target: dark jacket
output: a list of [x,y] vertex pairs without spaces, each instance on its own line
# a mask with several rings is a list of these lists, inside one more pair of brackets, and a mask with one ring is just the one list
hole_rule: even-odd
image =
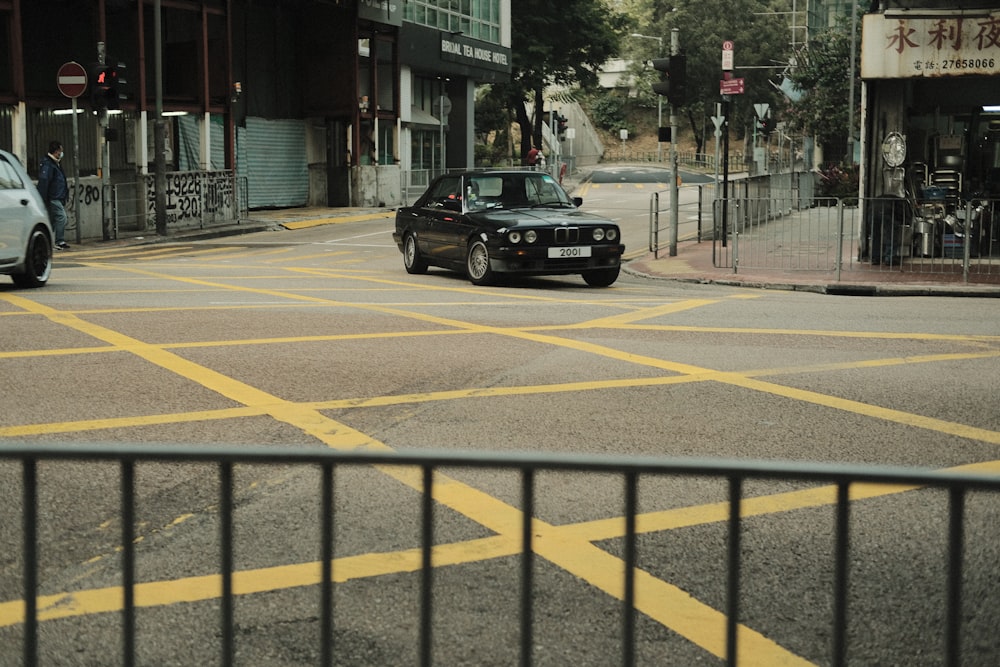
[[65,204],[68,198],[68,189],[67,180],[60,163],[47,154],[40,163],[37,187],[43,199],[47,202],[57,200]]

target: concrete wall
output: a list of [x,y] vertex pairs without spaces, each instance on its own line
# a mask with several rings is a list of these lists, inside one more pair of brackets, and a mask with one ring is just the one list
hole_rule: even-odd
[[354,194],[353,205],[357,207],[374,208],[394,207],[404,205],[401,190],[401,169],[399,165],[384,165],[382,166],[360,166],[352,169],[352,189]]

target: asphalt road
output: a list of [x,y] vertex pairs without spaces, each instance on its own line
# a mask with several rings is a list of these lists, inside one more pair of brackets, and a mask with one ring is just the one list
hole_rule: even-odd
[[[0,284],[0,376],[4,384],[0,439],[38,443],[136,443],[392,450],[532,451],[639,456],[686,456],[915,466],[997,474],[1000,437],[1000,326],[989,299],[857,298],[657,281],[624,275],[609,289],[588,288],[579,277],[541,278],[481,289],[444,270],[408,276],[385,219],[201,241],[61,253],[50,286],[31,292]],[[947,495],[939,492],[874,487],[851,505],[849,660],[852,665],[942,665]],[[620,664],[623,483],[609,475],[545,473],[536,481],[535,665]],[[318,653],[318,471],[290,466],[239,466],[236,471],[237,665],[316,665]],[[408,471],[366,467],[337,470],[335,571],[346,580],[336,588],[336,665],[416,665],[419,642],[419,487]],[[137,571],[144,588],[136,638],[140,665],[219,665],[217,471],[205,465],[147,464],[137,471]],[[722,622],[725,605],[725,482],[715,478],[641,478],[640,482],[638,665],[723,664]],[[49,463],[39,467],[41,595],[41,665],[120,665],[118,469],[107,463]],[[516,473],[444,470],[434,532],[441,560],[435,571],[434,659],[439,665],[511,665],[519,660],[517,524],[522,490]],[[799,483],[749,483],[743,547],[742,665],[830,665],[833,498]],[[975,493],[966,500],[963,665],[1000,664],[1000,504],[995,494]],[[21,469],[4,461],[0,473],[0,664],[19,664],[21,648]],[[631,202],[601,201],[595,188],[584,206],[625,217],[647,194],[634,183]],[[628,233],[641,234],[642,215],[636,212]]]

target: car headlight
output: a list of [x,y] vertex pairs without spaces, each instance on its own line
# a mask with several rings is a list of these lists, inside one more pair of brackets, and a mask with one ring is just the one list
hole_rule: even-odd
[[530,230],[525,233],[524,238],[527,243],[534,243],[537,239],[537,232],[533,230]]
[[604,239],[605,235],[605,231],[601,228],[595,228],[592,233],[593,239],[596,241],[600,241]]
[[521,242],[522,237],[520,232],[516,231],[511,231],[508,235],[508,240],[513,244],[517,244]]
[[609,228],[606,233],[606,239],[609,241],[615,241],[618,237],[618,230],[614,228]]

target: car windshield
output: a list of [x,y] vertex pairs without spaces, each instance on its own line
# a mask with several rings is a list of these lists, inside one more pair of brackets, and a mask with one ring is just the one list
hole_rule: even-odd
[[573,207],[573,203],[563,189],[551,175],[538,172],[525,172],[521,173],[487,174],[466,177],[464,185],[464,199],[467,210],[474,211],[499,208],[562,207]]

